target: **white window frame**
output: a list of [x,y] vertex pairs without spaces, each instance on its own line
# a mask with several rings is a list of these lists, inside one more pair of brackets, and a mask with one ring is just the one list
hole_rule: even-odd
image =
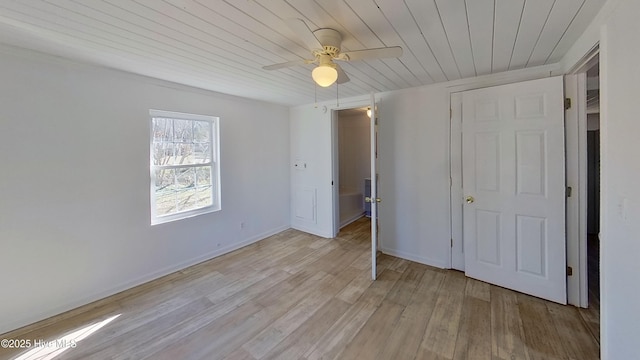
[[[149,112],[149,137],[150,151],[149,156],[150,178],[150,203],[151,225],[160,224],[214,212],[221,210],[220,162],[220,150],[219,117],[210,116],[151,109]],[[200,164],[178,165],[154,165],[154,145],[153,122],[153,118],[166,118],[193,121],[205,121],[209,123],[211,134],[210,138],[211,162]],[[156,214],[156,170],[162,168],[172,168],[201,167],[204,166],[211,166],[212,205],[163,215]]]

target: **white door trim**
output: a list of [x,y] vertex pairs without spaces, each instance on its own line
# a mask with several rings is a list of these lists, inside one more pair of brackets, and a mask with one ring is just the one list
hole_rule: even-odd
[[450,125],[450,186],[451,234],[451,268],[462,271],[465,271],[462,216],[463,210],[463,199],[462,178],[460,174],[462,174],[462,92],[450,93],[450,116],[451,120]]
[[567,144],[566,145],[567,186],[572,186],[575,197],[567,199],[567,264],[573,268],[573,276],[567,277],[568,303],[577,306],[588,307],[588,269],[587,242],[587,211],[588,207],[587,198],[587,150],[586,71],[595,65],[599,60],[600,46],[596,44],[567,72],[571,75],[565,75],[565,97],[572,98],[572,108],[565,112]]
[[377,258],[378,236],[378,189],[377,154],[377,129],[376,125],[377,119],[377,114],[376,103],[374,93],[371,93],[370,98],[370,103],[369,107],[371,112],[370,123],[370,166],[371,178],[370,187],[371,231],[371,262],[372,280],[376,280],[377,276]]
[[567,276],[567,303],[577,306],[588,307],[587,233],[587,143],[586,86],[586,72],[577,74],[565,76],[565,97],[571,99],[572,108],[565,110],[566,160],[566,186],[571,188],[572,195],[567,198],[567,266],[572,268],[572,276]]
[[[332,237],[336,237],[340,229],[339,212],[339,179],[338,138],[337,139],[338,131],[338,111],[341,110],[368,107],[372,108],[371,125],[371,163],[372,175],[371,198],[375,199],[378,197],[377,192],[377,184],[373,183],[377,177],[376,174],[376,155],[375,150],[377,137],[376,132],[375,120],[376,116],[376,105],[374,93],[371,93],[369,98],[352,102],[347,105],[338,106],[331,109],[331,122],[332,180],[333,185],[332,192],[333,196],[332,203]],[[377,202],[371,204],[372,215],[371,246],[371,268],[372,280],[376,280],[377,274],[377,267],[376,258],[378,246],[377,231]]]

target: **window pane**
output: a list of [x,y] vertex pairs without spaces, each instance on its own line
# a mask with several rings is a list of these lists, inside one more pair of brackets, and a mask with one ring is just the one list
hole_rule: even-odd
[[164,118],[153,118],[152,125],[153,131],[153,142],[172,141],[173,139],[173,120]]
[[163,169],[159,170],[156,170],[155,175],[156,178],[155,183],[155,193],[161,192],[165,192],[174,190],[175,186],[174,187],[175,177],[175,171],[172,169]]
[[193,141],[197,143],[209,143],[211,136],[210,132],[211,128],[211,123],[204,121],[193,121]]
[[198,164],[207,163],[211,162],[211,149],[209,144],[207,143],[197,143],[193,145],[194,151],[194,162]]
[[153,161],[154,165],[174,165],[174,144],[165,142],[153,143]]
[[196,186],[200,187],[204,186],[208,186],[211,185],[211,167],[209,166],[202,166],[204,167],[200,167],[196,168]]
[[176,169],[176,183],[177,189],[191,188],[195,187],[195,168],[184,168],[182,169]]
[[164,192],[156,193],[156,214],[159,216],[165,215],[176,212],[175,192],[172,191],[168,192]]
[[195,163],[194,158],[194,150],[193,152],[194,145],[191,143],[175,143],[175,152],[176,156],[173,164],[180,165],[190,165]]
[[174,140],[177,142],[189,143],[193,142],[193,130],[192,126],[194,121],[186,120],[182,120],[174,119]]
[[212,205],[212,188],[210,187],[203,187],[201,188],[197,188],[196,191],[196,206],[197,208],[204,207]]
[[196,191],[193,187],[188,189],[181,189],[176,192],[177,207],[177,211],[185,211],[190,210],[195,208],[196,200]]

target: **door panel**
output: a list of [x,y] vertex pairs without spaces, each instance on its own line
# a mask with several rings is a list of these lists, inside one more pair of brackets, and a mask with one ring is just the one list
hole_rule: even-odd
[[546,251],[546,219],[537,217],[517,215],[516,220],[517,222],[516,227],[517,271],[541,277],[546,277],[546,272],[545,259],[548,257]]
[[546,134],[542,131],[517,131],[516,136],[517,193],[523,195],[546,196],[545,184],[546,176],[545,172],[546,166],[545,162],[547,157],[546,150]]
[[501,156],[500,143],[500,133],[496,132],[475,133],[475,161],[476,183],[478,190],[487,191],[498,192],[500,188],[500,160]]
[[464,92],[462,96],[462,165],[464,202],[463,209],[463,232],[465,255],[465,273],[469,276],[498,285],[561,303],[566,303],[565,215],[564,120],[562,77],[557,77]]
[[476,261],[489,265],[500,266],[501,264],[500,250],[501,236],[501,223],[500,219],[501,215],[499,212],[483,210],[476,210]]

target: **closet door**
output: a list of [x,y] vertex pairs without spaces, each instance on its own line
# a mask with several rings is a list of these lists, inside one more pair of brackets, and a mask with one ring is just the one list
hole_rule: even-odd
[[466,275],[484,281],[560,303],[566,304],[565,171],[563,86],[562,77],[550,78],[463,92],[462,129],[463,216],[464,259]]

